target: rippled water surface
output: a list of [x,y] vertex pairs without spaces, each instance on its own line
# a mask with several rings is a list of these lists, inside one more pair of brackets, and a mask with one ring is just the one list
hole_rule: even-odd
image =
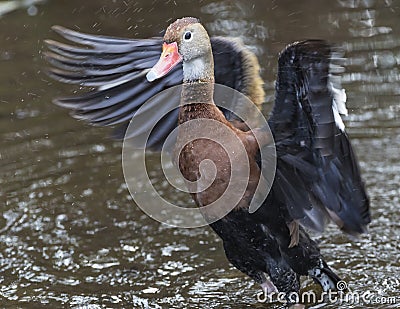
[[[226,261],[220,241],[209,228],[185,229],[170,228],[149,218],[135,206],[126,188],[121,167],[121,143],[108,138],[110,130],[91,127],[68,116],[68,112],[53,105],[50,99],[63,94],[70,94],[77,89],[53,82],[43,73],[45,62],[41,59],[44,38],[58,38],[49,28],[56,24],[87,32],[130,37],[147,37],[159,34],[174,18],[189,15],[199,16],[211,34],[240,37],[259,57],[267,95],[264,111],[268,114],[273,98],[273,83],[276,70],[277,53],[288,43],[305,38],[323,38],[346,47],[347,60],[343,83],[347,90],[350,115],[346,119],[346,125],[358,155],[371,200],[373,219],[369,234],[351,242],[334,227],[317,237],[327,261],[348,282],[351,289],[360,293],[369,292],[381,303],[389,297],[397,297],[397,304],[342,304],[342,308],[398,308],[400,304],[400,224],[399,195],[400,171],[399,150],[400,138],[399,105],[400,91],[400,0],[272,1],[125,1],[49,1],[14,10],[0,17],[0,298],[2,308],[40,308],[46,305],[52,308],[224,308],[269,307],[257,302],[258,287]],[[309,279],[303,283],[305,290],[318,289]],[[322,305],[328,309],[337,305]]]

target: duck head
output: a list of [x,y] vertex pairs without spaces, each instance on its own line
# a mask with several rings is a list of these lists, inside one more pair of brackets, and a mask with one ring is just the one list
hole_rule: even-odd
[[146,75],[147,80],[151,82],[166,75],[179,63],[183,62],[183,75],[184,82],[203,81],[213,81],[214,70],[212,52],[210,40],[207,32],[197,18],[188,17],[177,20],[168,27],[163,39],[164,40],[161,57],[154,67]]

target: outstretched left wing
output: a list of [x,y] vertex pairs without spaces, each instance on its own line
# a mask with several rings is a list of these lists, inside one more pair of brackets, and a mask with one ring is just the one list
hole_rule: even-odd
[[288,213],[287,222],[295,220],[310,228],[322,231],[327,217],[338,224],[340,228],[349,233],[356,234],[365,232],[366,226],[370,221],[369,202],[360,173],[358,163],[345,130],[343,122],[339,114],[346,112],[344,91],[336,88],[331,71],[332,49],[326,42],[318,40],[308,40],[290,45],[280,54],[278,72],[275,103],[269,123],[275,139],[278,160],[276,175],[272,192],[278,204],[284,205],[281,214]]

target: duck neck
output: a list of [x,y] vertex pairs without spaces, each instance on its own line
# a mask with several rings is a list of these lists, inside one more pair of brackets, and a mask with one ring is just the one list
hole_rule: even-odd
[[188,105],[199,104],[214,104],[213,98],[214,90],[214,81],[203,82],[205,81],[195,81],[193,82],[184,82],[182,86],[181,99],[180,104],[181,102],[181,107]]
[[213,118],[213,111],[216,107],[213,100],[214,88],[214,68],[212,54],[211,52],[207,57],[197,58],[190,61],[184,61],[183,67],[184,78],[181,95],[181,105],[179,119],[179,123],[182,123],[191,119],[200,118]]
[[210,48],[210,52],[200,57],[184,61],[183,62],[183,87],[181,97],[181,105],[201,103],[213,103],[214,81],[214,65],[212,52]]
[[207,82],[201,81],[195,81],[193,82],[184,82],[182,87],[181,98],[181,104],[179,114],[179,122],[180,124],[193,119],[204,118],[214,118],[213,115],[215,114],[214,110],[216,107],[213,100],[214,87],[214,83],[211,81]]
[[189,60],[183,61],[183,79],[184,83],[190,83],[198,81],[201,82],[214,82],[214,64],[213,57],[210,46],[210,51],[206,54],[201,57],[194,58]]

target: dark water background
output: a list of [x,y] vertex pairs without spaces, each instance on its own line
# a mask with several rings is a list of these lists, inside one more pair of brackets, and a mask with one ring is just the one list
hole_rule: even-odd
[[[42,72],[45,64],[41,57],[44,38],[58,38],[49,28],[56,24],[87,32],[141,38],[157,35],[175,18],[190,15],[199,16],[212,35],[239,36],[259,57],[267,95],[266,114],[272,103],[277,54],[287,43],[306,38],[322,38],[345,46],[348,58],[343,83],[347,91],[350,114],[345,121],[358,155],[371,200],[373,219],[369,234],[351,242],[332,226],[318,238],[327,261],[348,282],[351,289],[360,293],[370,291],[376,298],[397,297],[397,304],[342,304],[342,308],[398,308],[400,304],[400,219],[399,200],[400,164],[399,160],[400,106],[400,0],[272,1],[109,1],[53,1],[42,2],[31,9],[22,8],[0,17],[0,308],[262,308],[267,305],[257,303],[258,286],[227,263],[223,253],[222,244],[209,228],[185,229],[170,228],[147,217],[133,203],[126,189],[121,166],[121,144],[107,138],[110,130],[91,127],[68,116],[67,111],[52,105],[51,98],[72,92],[74,88],[53,82]],[[303,284],[307,290],[318,288],[307,279]],[[337,308],[337,305],[322,305],[326,308]]]

